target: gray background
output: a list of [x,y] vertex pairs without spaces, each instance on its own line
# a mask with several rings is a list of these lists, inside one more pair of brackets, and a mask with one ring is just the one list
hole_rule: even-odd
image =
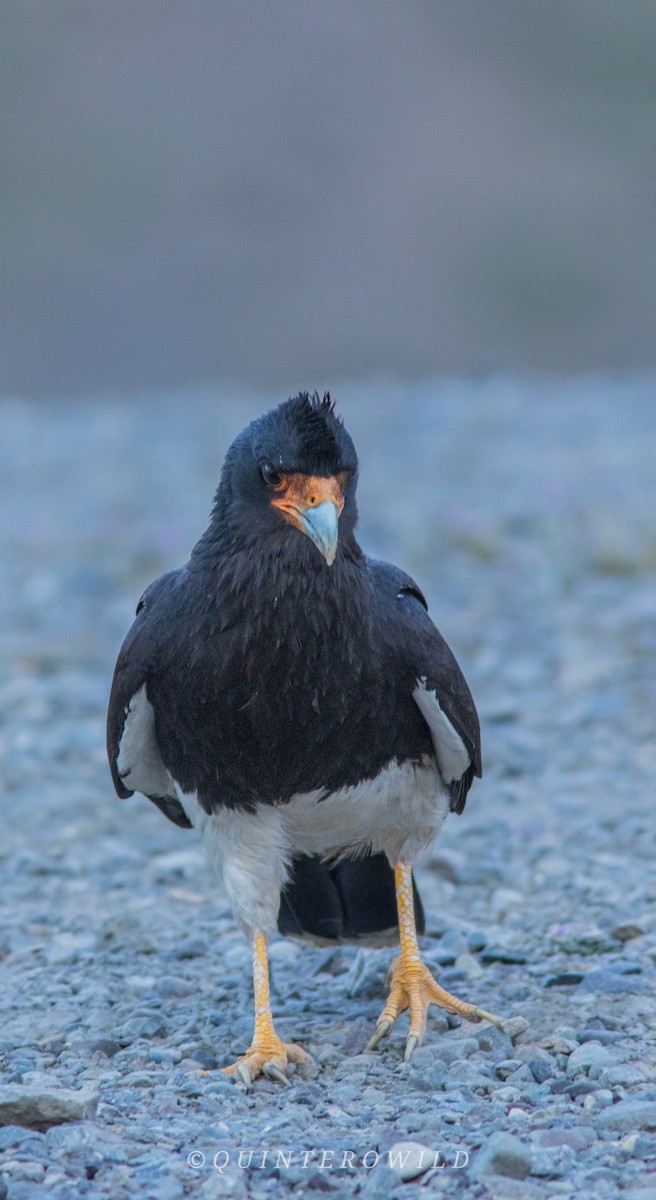
[[655,8],[652,0],[394,0],[186,0],[114,0],[110,2],[5,0],[0,13],[0,94],[2,117],[0,391],[30,395],[175,387],[224,379],[285,392],[360,377],[420,378],[428,374],[517,368],[552,372],[654,366],[656,129]]

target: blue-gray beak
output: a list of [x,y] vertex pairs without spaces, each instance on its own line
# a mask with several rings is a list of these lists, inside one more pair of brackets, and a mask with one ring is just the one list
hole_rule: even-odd
[[299,513],[303,529],[320,551],[329,566],[333,564],[337,553],[339,512],[337,506],[329,499],[313,507],[310,507]]

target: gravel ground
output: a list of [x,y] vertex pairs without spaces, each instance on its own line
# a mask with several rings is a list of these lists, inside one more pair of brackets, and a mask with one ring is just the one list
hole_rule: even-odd
[[[159,572],[182,562],[204,525],[225,447],[240,427],[277,398],[204,392],[174,397],[0,405],[0,528],[4,542],[0,583],[0,760],[5,799],[1,816],[3,990],[0,1035],[0,1198],[139,1197],[310,1195],[419,1196],[443,1190],[460,1197],[656,1197],[656,1012],[656,882],[652,871],[656,704],[656,410],[653,379],[586,379],[551,384],[500,379],[343,389],[338,399],[361,455],[361,539],[366,548],[409,569],[427,590],[434,617],[463,664],[482,715],[485,771],[461,818],[453,817],[418,873],[429,916],[424,955],[448,988],[509,1019],[506,1033],[432,1015],[424,1045],[406,1066],[401,1029],[375,1054],[364,1050],[382,1001],[389,950],[309,949],[281,939],[271,947],[274,1003],[279,1033],[308,1047],[317,1065],[285,1090],[263,1079],[247,1094],[213,1071],[249,1044],[252,1007],[249,953],[193,833],[177,830],[142,798],[116,800],[104,758],[104,712],[114,658],[142,587]],[[413,1153],[387,1152],[407,1141],[427,1148]]]

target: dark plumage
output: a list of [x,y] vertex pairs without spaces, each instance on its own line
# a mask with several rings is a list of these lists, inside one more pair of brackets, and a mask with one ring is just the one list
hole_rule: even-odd
[[[185,567],[162,576],[146,589],[117,661],[108,715],[108,752],[116,791],[123,797],[142,790],[176,825],[201,827],[243,927],[252,940],[272,932],[280,914],[281,931],[337,938],[371,935],[394,926],[394,863],[409,858],[434,835],[443,817],[441,795],[453,811],[462,812],[473,776],[481,773],[479,726],[472,698],[454,656],[430,620],[423,595],[412,579],[394,566],[366,558],[355,539],[357,460],[355,449],[329,398],[301,394],[254,422],[237,437],[228,451],[208,526]],[[321,863],[321,856],[359,855],[341,864]]]

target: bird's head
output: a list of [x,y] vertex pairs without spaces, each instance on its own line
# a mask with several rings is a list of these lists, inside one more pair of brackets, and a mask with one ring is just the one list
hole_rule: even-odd
[[245,544],[270,538],[279,546],[281,535],[291,548],[305,545],[296,539],[308,538],[331,567],[340,547],[350,543],[357,517],[355,498],[357,456],[350,436],[337,416],[329,395],[301,393],[253,422],[237,437],[228,451],[217,495],[214,520],[227,523]]

